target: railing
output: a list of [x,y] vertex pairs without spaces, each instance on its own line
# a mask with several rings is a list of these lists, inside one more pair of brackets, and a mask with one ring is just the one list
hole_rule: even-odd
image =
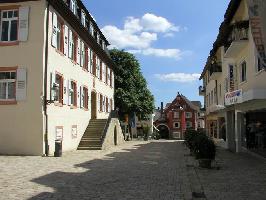
[[231,26],[231,32],[228,38],[227,43],[225,46],[225,53],[229,47],[230,47],[231,43],[237,41],[241,41],[248,40],[249,36],[249,20],[245,21],[238,22]]
[[102,145],[106,136],[107,132],[108,129],[112,118],[118,118],[118,114],[117,111],[113,110],[112,110],[110,114],[109,115],[109,116],[105,125],[105,127],[101,135],[101,139]]
[[205,87],[203,86],[199,86],[199,93],[200,97],[202,95],[204,95],[205,91]]
[[215,63],[211,65],[209,71],[210,72],[210,76],[214,73],[218,72],[222,72],[222,64],[220,63]]

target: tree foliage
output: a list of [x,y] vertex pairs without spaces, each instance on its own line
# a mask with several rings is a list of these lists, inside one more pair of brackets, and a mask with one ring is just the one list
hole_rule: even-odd
[[127,52],[116,49],[110,51],[111,57],[115,65],[114,69],[115,77],[115,104],[119,109],[119,114],[128,114],[135,113],[141,115],[149,114],[153,113],[154,105],[154,98],[153,96],[147,87],[147,83],[141,72],[139,63],[135,56]]

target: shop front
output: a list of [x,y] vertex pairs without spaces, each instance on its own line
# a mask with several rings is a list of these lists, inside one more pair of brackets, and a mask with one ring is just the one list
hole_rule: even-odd
[[227,133],[226,135],[228,139],[228,147],[231,151],[235,152],[248,151],[254,152],[263,156],[266,157],[266,100],[252,100],[244,102],[227,106],[226,113],[226,129]]

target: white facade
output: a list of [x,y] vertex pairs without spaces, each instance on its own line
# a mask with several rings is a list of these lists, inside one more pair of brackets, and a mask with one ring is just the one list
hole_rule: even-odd
[[[47,8],[47,2],[44,0],[40,1],[27,1],[16,3],[0,3],[0,14],[7,10],[18,10],[20,18],[25,21],[18,21],[18,38],[14,41],[0,41],[0,73],[12,72],[16,72],[16,76],[14,80],[16,86],[14,99],[8,99],[10,96],[0,99],[0,117],[1,121],[0,142],[0,154],[41,155],[45,153],[45,141],[48,137],[49,155],[54,152],[56,138],[62,140],[63,151],[75,150],[91,118],[104,119],[108,118],[110,113],[114,106],[114,74],[111,68],[110,59],[106,53],[104,38],[98,34],[98,41],[100,38],[103,44],[96,46],[94,40],[87,44],[88,38],[84,38],[84,35],[79,35],[80,31],[70,25],[69,19],[59,14],[57,10],[51,5]],[[6,95],[4,86],[0,88],[0,94]],[[84,25],[84,17],[90,17],[83,15],[83,20],[80,25]],[[86,51],[85,46],[94,52]],[[47,94],[47,102],[45,102],[45,91]],[[100,30],[94,25],[94,30]],[[27,12],[26,19],[23,13]],[[11,88],[6,89],[11,93]],[[47,103],[46,111],[44,104]],[[3,29],[1,24],[0,31]]]

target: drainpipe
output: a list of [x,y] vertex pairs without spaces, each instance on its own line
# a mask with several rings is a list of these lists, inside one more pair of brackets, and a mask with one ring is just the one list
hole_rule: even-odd
[[46,30],[45,47],[45,61],[44,78],[44,92],[43,107],[45,119],[45,139],[44,137],[45,143],[45,156],[48,156],[49,154],[48,134],[48,122],[47,105],[47,79],[48,73],[47,75],[48,69],[48,39],[49,21],[49,7],[50,5],[48,0],[47,2],[47,8],[46,25]]

